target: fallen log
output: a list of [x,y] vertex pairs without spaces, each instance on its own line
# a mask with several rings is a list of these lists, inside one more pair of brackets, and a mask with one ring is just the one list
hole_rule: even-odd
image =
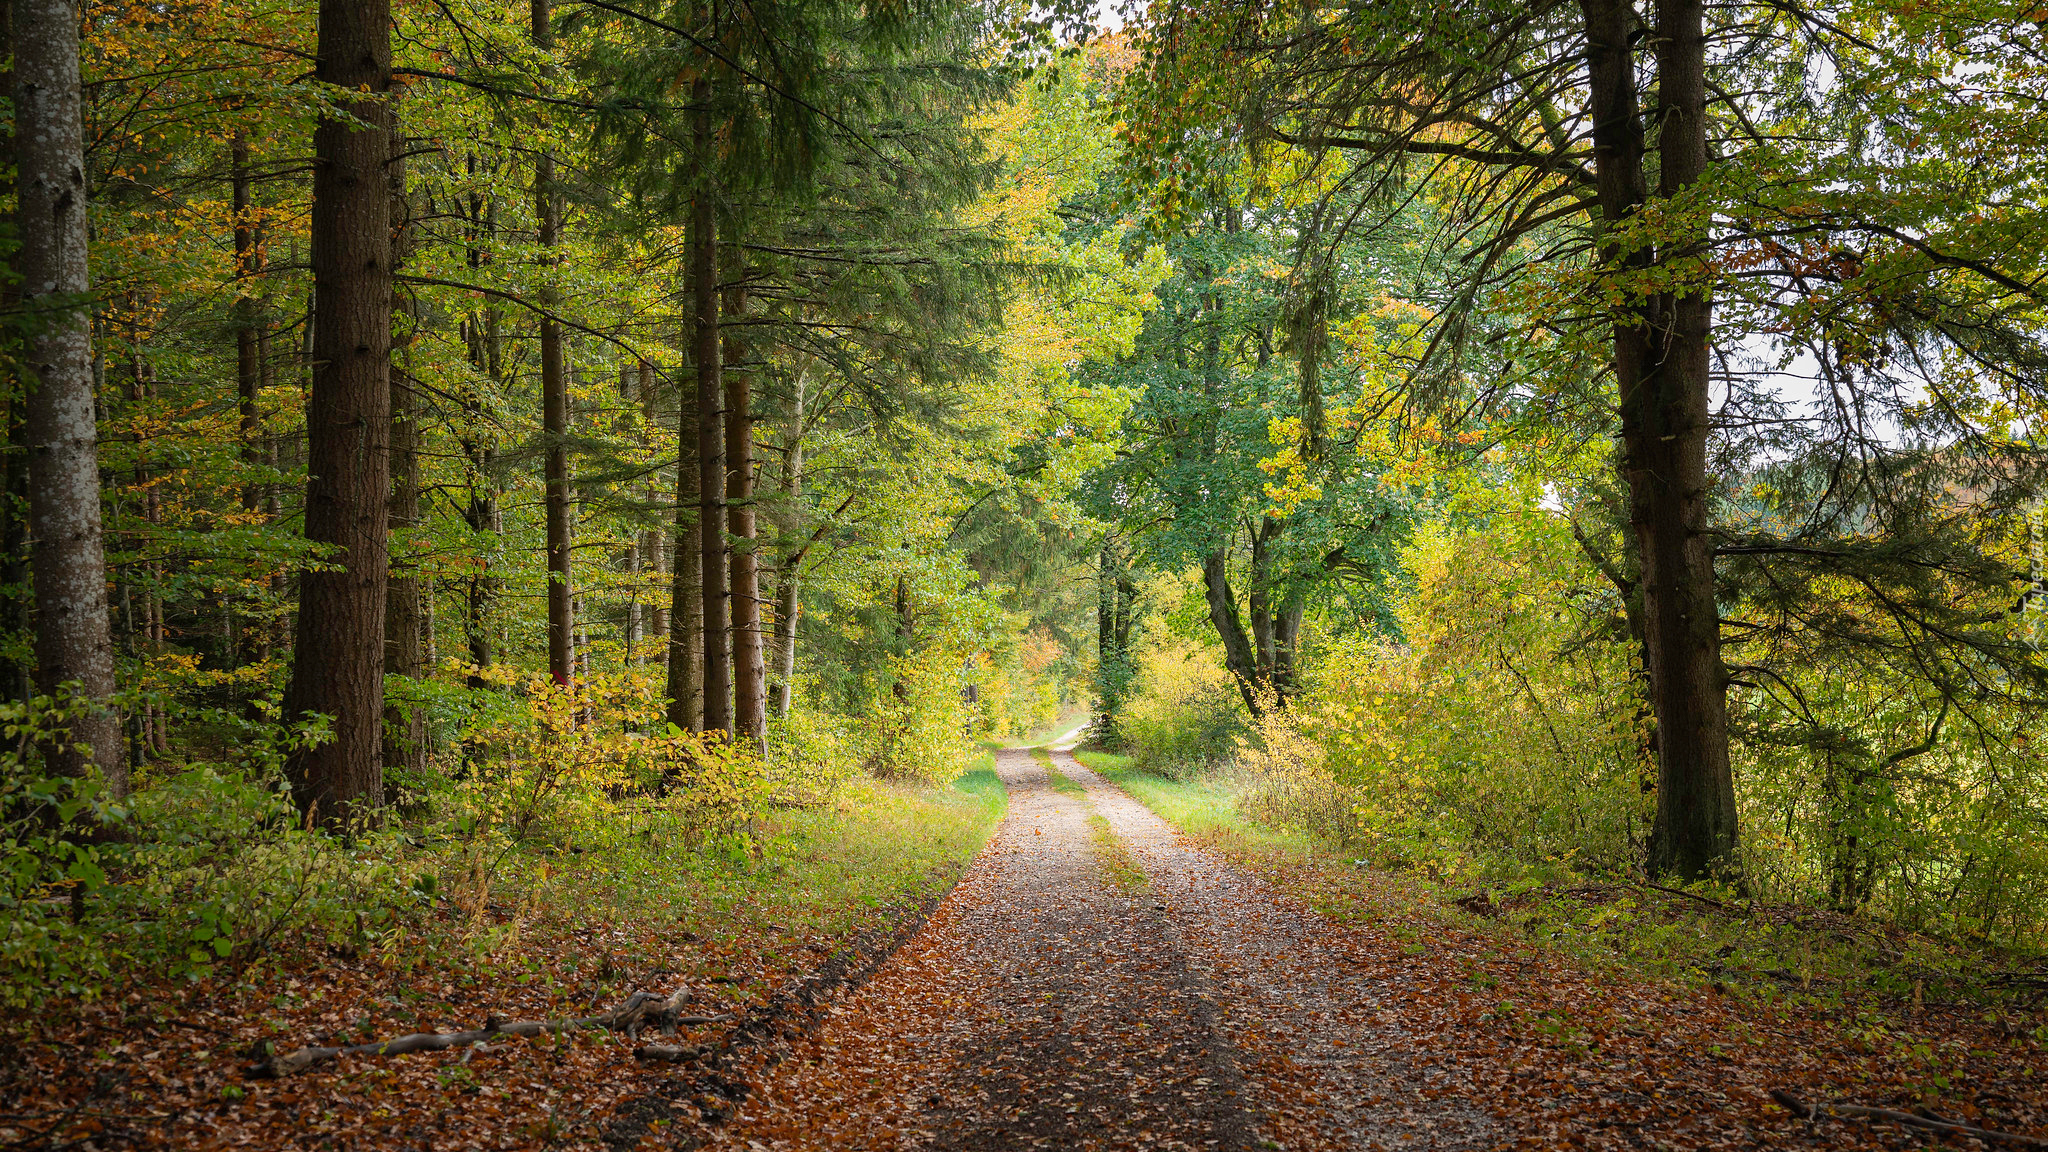
[[635,1049],[634,1055],[637,1060],[659,1062],[680,1063],[699,1058],[706,1049],[692,1046],[656,1045],[645,1045]]
[[1924,1130],[1971,1137],[1990,1143],[2002,1143],[2020,1147],[2048,1148],[2048,1140],[1895,1110],[1853,1104],[1829,1103],[1810,1106],[1785,1089],[1771,1089],[1769,1094],[1771,1098],[1801,1119],[1811,1119],[1817,1116],[1837,1116],[1884,1120]]
[[731,1021],[730,1015],[680,1017],[679,1010],[689,997],[687,988],[666,997],[646,992],[635,993],[613,1010],[592,1017],[538,1021],[515,1021],[492,1015],[481,1030],[415,1033],[386,1040],[346,1046],[306,1046],[284,1054],[271,1054],[248,1070],[248,1077],[259,1079],[281,1078],[346,1056],[391,1056],[468,1047],[503,1037],[530,1037],[590,1028],[624,1032],[636,1040],[640,1031],[652,1027],[669,1033],[678,1028]]

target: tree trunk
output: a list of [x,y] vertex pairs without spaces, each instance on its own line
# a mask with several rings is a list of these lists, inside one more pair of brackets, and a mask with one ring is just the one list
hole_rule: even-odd
[[[749,352],[741,326],[724,329],[725,446],[727,458],[727,495],[732,615],[732,672],[734,679],[734,736],[749,747],[761,752],[765,741],[766,691],[757,546],[757,519],[754,498],[753,424],[751,413],[751,375],[746,366]],[[746,306],[745,270],[741,260],[733,260],[733,286],[728,291],[726,312],[737,321],[744,318]],[[729,251],[742,251],[736,244]]]
[[52,773],[80,777],[97,767],[113,797],[126,795],[128,780],[118,718],[106,705],[116,689],[100,502],[94,386],[88,312],[87,215],[78,11],[69,0],[15,0],[13,14],[15,153],[18,181],[16,265],[22,310],[39,321],[24,347],[25,431],[29,452],[29,527],[36,615],[36,689],[49,694],[67,684],[90,704],[90,712],[71,723],[69,742],[45,750]]
[[1227,576],[1227,550],[1219,548],[1207,555],[1204,564],[1204,583],[1209,614],[1224,648],[1227,668],[1232,674],[1250,714],[1255,718],[1262,715],[1261,687],[1255,651],[1244,629]]
[[1291,594],[1283,601],[1275,619],[1275,661],[1272,684],[1276,706],[1285,708],[1299,693],[1297,654],[1299,631],[1306,608],[1298,594]]
[[[391,484],[387,516],[387,538],[407,542],[404,554],[394,556],[387,585],[384,672],[416,683],[425,678],[424,621],[416,548],[406,537],[420,525],[420,506],[418,384],[409,375],[395,370],[391,393]],[[385,702],[382,759],[385,769],[397,769],[416,780],[425,773],[427,754],[426,717],[413,692],[410,699]],[[394,130],[391,147],[392,160],[388,168],[393,226],[392,266],[395,272],[410,254],[412,236],[405,175],[403,136]],[[393,301],[406,323],[394,335],[393,360],[400,359],[416,333],[418,320],[407,297]]]
[[729,576],[726,535],[726,484],[715,207],[710,187],[712,146],[711,84],[701,79],[693,87],[700,183],[691,207],[690,238],[691,273],[695,319],[695,358],[698,417],[699,517],[702,564],[703,694],[703,731],[733,733],[731,689]]
[[[569,422],[566,364],[560,323],[549,314],[559,295],[547,284],[537,295],[543,311],[539,323],[539,349],[543,413],[545,525],[546,529],[548,649],[550,674],[557,685],[568,685],[574,677],[574,623],[570,528],[570,499],[566,440]],[[535,159],[535,209],[543,264],[551,268],[557,259],[552,250],[558,245],[562,204],[555,188],[555,163],[552,153],[542,150]],[[550,0],[531,0],[531,35],[536,48],[545,55],[553,50]]]
[[[420,426],[416,412],[417,398],[410,380],[402,378],[393,383],[391,428],[392,482],[387,529],[396,538],[417,528],[420,517],[419,458]],[[386,601],[385,644],[385,673],[415,681],[425,679],[423,603],[417,567],[409,557],[401,559],[390,575]],[[385,705],[383,764],[418,776],[426,769],[426,715],[416,704],[402,701]]]
[[1259,677],[1262,682],[1271,683],[1276,665],[1275,626],[1271,593],[1273,582],[1271,544],[1280,534],[1281,522],[1269,517],[1262,519],[1257,528],[1248,531],[1251,545],[1251,568],[1248,604]]
[[669,721],[688,732],[704,730],[703,663],[703,552],[698,528],[700,520],[699,408],[694,394],[678,398],[678,454],[674,541],[670,554],[673,570],[668,652]]
[[[1614,340],[1625,477],[1630,491],[1630,520],[1640,547],[1645,649],[1659,741],[1658,801],[1648,863],[1651,874],[1693,879],[1731,871],[1737,835],[1713,566],[1706,521],[1711,296],[1703,284],[1654,295],[1616,316]],[[1633,6],[1616,0],[1584,0],[1598,195],[1603,229],[1613,229],[1647,201],[1640,103],[1630,42],[1636,31]],[[1655,36],[1660,195],[1675,196],[1700,178],[1706,164],[1703,12],[1700,0],[1658,0]],[[1705,248],[1707,236],[1695,233],[1654,249],[1602,239],[1602,257],[1623,276],[1661,263],[1675,265]]]
[[[801,567],[808,545],[791,550],[785,542],[778,549],[777,578],[773,643],[776,674],[772,687],[774,714],[782,719],[788,717],[792,704],[798,624],[801,612]],[[795,537],[804,476],[805,392],[805,371],[795,373],[785,449],[782,488],[784,524],[790,527],[778,536]]]
[[627,583],[628,597],[625,622],[625,659],[628,664],[636,666],[644,662],[645,641],[641,600],[644,533],[636,533],[628,545],[622,560],[623,568],[628,577]]
[[[642,531],[639,558],[643,571],[655,576],[655,587],[663,587],[662,577],[667,573],[664,551],[665,533],[658,530]],[[638,363],[638,398],[642,408],[645,429],[651,434],[657,418],[655,376],[652,364],[643,360]],[[666,643],[668,609],[664,598],[659,596],[647,607],[645,635],[650,643],[656,639]],[[659,502],[661,489],[658,473],[649,474],[645,494],[646,503],[652,507]]]
[[342,102],[349,119],[322,117],[315,130],[311,255],[315,297],[319,305],[307,415],[308,473],[305,519],[307,540],[326,547],[327,570],[308,570],[301,575],[298,633],[285,713],[296,721],[317,713],[331,717],[331,740],[291,755],[287,768],[299,808],[325,826],[339,828],[382,803],[381,742],[384,613],[388,560],[385,533],[389,492],[390,352],[391,327],[390,206],[384,172],[389,156],[390,22],[388,0],[322,0],[319,11],[317,78],[336,92],[362,92],[366,98]]
[[[463,517],[478,558],[467,579],[463,629],[468,659],[475,669],[465,680],[471,690],[487,688],[491,681],[481,673],[493,664],[495,611],[503,583],[496,570],[503,536],[496,472],[496,450],[486,394],[473,387],[465,391],[461,441],[467,464],[469,496]],[[462,322],[468,359],[476,374],[496,383],[502,382],[503,360],[497,312],[494,306],[486,302]],[[488,263],[495,240],[495,210],[480,192],[469,194],[465,220],[467,267],[475,275]],[[466,171],[473,182],[478,178],[476,159],[472,154],[464,159]]]
[[1110,547],[1106,542],[1099,554],[1097,595],[1098,653],[1099,666],[1107,667],[1118,655],[1115,644],[1116,612],[1117,594],[1114,563]]

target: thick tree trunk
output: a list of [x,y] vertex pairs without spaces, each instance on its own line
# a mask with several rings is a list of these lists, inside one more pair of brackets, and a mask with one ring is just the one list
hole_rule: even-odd
[[1259,676],[1262,682],[1271,683],[1276,666],[1275,627],[1271,590],[1273,583],[1271,544],[1280,534],[1281,522],[1271,518],[1263,518],[1257,528],[1247,531],[1251,544],[1251,569],[1248,605]]
[[69,741],[46,750],[51,772],[80,777],[97,767],[114,797],[126,795],[128,779],[118,719],[105,702],[116,691],[98,476],[96,416],[88,313],[87,216],[78,12],[69,0],[14,0],[13,15],[15,146],[18,186],[16,265],[22,310],[38,322],[25,346],[25,433],[29,451],[28,517],[36,614],[36,686],[44,694],[69,684],[93,709],[72,723]]
[[285,715],[298,720],[316,713],[331,717],[332,740],[292,755],[287,768],[299,808],[328,827],[339,827],[382,804],[381,737],[389,463],[391,298],[390,207],[384,172],[389,156],[390,22],[388,0],[321,0],[316,76],[335,91],[363,93],[343,105],[350,118],[322,117],[315,130],[311,260],[318,312],[307,418],[308,472],[306,538],[327,548],[328,568],[301,575],[298,633]]
[[[1659,742],[1658,802],[1648,865],[1653,874],[1696,879],[1733,870],[1737,833],[1713,566],[1706,519],[1711,297],[1704,284],[1650,297],[1616,317],[1614,339],[1625,476],[1630,492],[1630,519],[1640,550],[1645,649]],[[1647,199],[1639,92],[1629,43],[1636,30],[1633,6],[1618,0],[1582,0],[1588,35],[1588,61],[1599,201],[1607,229],[1629,218]],[[1658,0],[1655,35],[1660,194],[1680,193],[1699,178],[1706,166],[1703,11],[1700,0]],[[1655,250],[1603,242],[1602,254],[1622,275],[1662,263],[1674,265],[1704,249],[1707,236],[1676,237]]]
[[733,733],[731,689],[729,574],[726,537],[726,483],[715,205],[709,184],[712,148],[711,85],[701,79],[694,86],[696,146],[703,161],[690,220],[691,275],[695,321],[695,350],[699,492],[700,553],[702,557],[703,731]]
[[1272,681],[1276,706],[1284,708],[1299,694],[1297,654],[1299,633],[1306,607],[1297,595],[1290,595],[1282,604],[1275,617],[1275,662]]
[[[753,424],[751,413],[751,375],[746,366],[749,353],[742,326],[724,328],[725,447],[727,458],[727,495],[732,615],[732,672],[734,679],[734,736],[751,748],[761,751],[765,737],[766,696],[754,489]],[[745,268],[740,260],[733,260],[734,286],[728,290],[727,313],[736,320],[743,319],[746,307]]]
[[[0,590],[0,629],[11,635],[26,635],[32,627],[32,598],[28,593],[31,577],[28,562],[29,537],[26,511],[29,500],[29,450],[26,425],[26,399],[17,380],[9,380],[5,404],[5,478],[0,487]],[[34,659],[15,660],[9,656],[0,663],[0,694],[10,701],[24,703],[33,696]]]
[[1224,648],[1227,669],[1231,672],[1250,714],[1255,718],[1262,715],[1261,686],[1255,650],[1245,631],[1227,576],[1227,550],[1219,548],[1206,557],[1204,563],[1204,586],[1210,617]]

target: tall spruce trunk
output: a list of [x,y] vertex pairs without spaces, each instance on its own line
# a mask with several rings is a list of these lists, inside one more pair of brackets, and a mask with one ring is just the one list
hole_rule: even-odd
[[[753,421],[751,414],[751,375],[746,366],[749,351],[741,325],[724,327],[725,448],[727,459],[727,527],[730,538],[730,575],[732,614],[732,672],[734,679],[734,736],[751,748],[762,751],[766,722],[766,679],[761,627],[761,606],[754,493]],[[725,312],[737,322],[743,320],[746,308],[745,268],[736,258]]]
[[128,780],[119,720],[107,703],[116,689],[100,501],[94,383],[88,309],[87,210],[83,147],[84,118],[79,53],[79,12],[69,0],[15,0],[13,11],[15,146],[18,186],[16,270],[22,311],[35,322],[24,349],[25,437],[28,449],[28,523],[35,608],[36,687],[43,694],[68,684],[88,703],[89,711],[70,724],[70,739],[45,750],[52,773],[77,777],[97,768],[112,796],[126,795]]
[[338,828],[382,804],[381,737],[389,475],[391,297],[390,204],[385,173],[389,155],[391,58],[389,0],[321,0],[315,75],[333,91],[363,93],[342,105],[350,119],[323,117],[315,128],[311,258],[317,312],[306,422],[308,482],[305,510],[306,539],[325,548],[325,567],[301,575],[297,640],[284,714],[297,720],[319,712],[331,718],[332,739],[293,754],[286,765],[299,809],[329,828]]
[[[1728,873],[1733,868],[1738,829],[1730,765],[1725,676],[1720,657],[1715,582],[1706,516],[1711,294],[1703,284],[1652,295],[1616,316],[1614,361],[1622,426],[1623,471],[1630,493],[1630,521],[1640,549],[1644,645],[1658,734],[1658,799],[1647,864],[1652,874],[1690,879]],[[1582,0],[1588,36],[1588,64],[1601,224],[1611,230],[1648,201],[1641,107],[1630,43],[1636,31],[1633,6],[1621,0]],[[1677,195],[1697,181],[1706,168],[1704,15],[1701,0],[1658,0],[1654,33],[1660,195]],[[1702,253],[1709,240],[1703,230],[1655,247],[1603,241],[1602,256],[1621,275],[1678,262]]]
[[701,558],[703,731],[733,733],[731,665],[729,651],[731,628],[726,534],[726,485],[715,201],[710,188],[712,147],[711,84],[700,79],[693,87],[696,146],[700,164],[699,183],[691,208],[689,245],[695,330],[694,347],[698,417],[699,541]]
[[694,392],[679,397],[675,524],[671,554],[672,572],[668,654],[669,721],[686,731],[703,731],[703,639],[702,550],[699,532],[699,488],[701,477],[698,461],[698,407]]
[[[570,492],[566,440],[569,424],[567,373],[561,326],[549,310],[557,303],[557,293],[548,285],[538,295],[543,309],[539,323],[539,352],[543,409],[545,530],[546,534],[548,647],[550,675],[557,685],[568,685],[574,678],[574,601],[571,566]],[[561,201],[555,186],[555,161],[552,153],[544,150],[536,156],[534,186],[538,238],[544,264],[553,266],[561,222]],[[550,0],[531,0],[531,36],[536,47],[544,54],[553,50]]]

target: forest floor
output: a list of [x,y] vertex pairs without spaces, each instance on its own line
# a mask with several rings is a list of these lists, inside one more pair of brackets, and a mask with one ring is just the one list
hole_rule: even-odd
[[[961,878],[942,901],[895,905],[831,923],[764,902],[814,887],[813,873],[765,878],[725,914],[726,934],[644,933],[625,923],[572,925],[485,969],[430,964],[401,971],[361,958],[325,957],[255,986],[183,994],[149,989],[11,1027],[0,1041],[0,1148],[539,1148],[928,1149],[1659,1149],[1998,1147],[1864,1118],[1798,1119],[1770,1095],[1884,1107],[2021,1134],[2048,1135],[2048,1065],[2037,1020],[1931,1004],[1886,1015],[1645,977],[1526,940],[1503,919],[1449,916],[1388,874],[1171,825],[1132,793],[1187,821],[1134,776],[1128,792],[1061,752],[1011,750],[996,757],[1009,808],[979,856],[965,860],[996,808],[896,865]],[[465,1022],[492,1012],[556,1019],[609,1006],[629,990],[682,986],[694,1012],[723,1013],[727,1022],[686,1032],[680,1064],[636,1062],[632,1039],[596,1029],[450,1052],[343,1060],[284,1080],[246,1080],[248,1043],[262,1036],[365,1038]],[[818,860],[880,842],[877,826],[855,841],[818,839]]]

